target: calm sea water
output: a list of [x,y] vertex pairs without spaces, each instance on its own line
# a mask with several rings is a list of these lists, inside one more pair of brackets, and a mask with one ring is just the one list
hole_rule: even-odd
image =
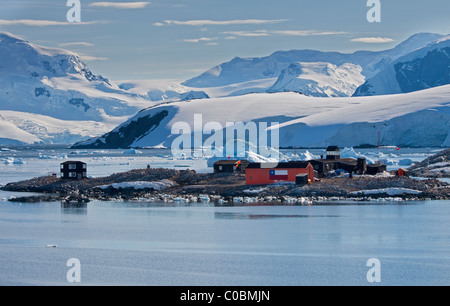
[[[81,264],[81,285],[183,285],[190,286],[213,285],[285,286],[306,285],[375,285],[368,282],[366,276],[370,268],[366,266],[369,259],[378,258],[381,264],[381,285],[450,285],[450,201],[374,204],[367,203],[355,204],[335,203],[331,205],[309,206],[267,206],[215,207],[209,204],[182,206],[160,203],[133,203],[91,202],[86,207],[66,208],[57,203],[21,204],[4,201],[13,194],[0,191],[0,285],[69,285],[66,275],[70,268],[66,265],[70,258],[77,258]],[[170,159],[167,151],[148,151],[136,156],[125,155],[120,151],[101,152],[91,151],[68,155],[69,159],[80,159],[88,162],[90,175],[99,176],[148,165],[179,168],[188,167],[206,172],[204,160],[179,161]],[[1,158],[22,158],[23,164],[0,164],[0,185],[58,170],[61,154],[68,154],[70,150],[61,149],[53,151],[40,150],[1,152]],[[410,151],[399,157],[424,158],[423,152]],[[57,248],[46,248],[54,244]]]
[[[218,207],[199,205],[186,207],[161,204],[94,202],[83,208],[65,208],[58,203],[24,204],[0,203],[0,285],[69,285],[65,276],[69,268],[65,265],[70,258],[78,258],[81,264],[81,285],[249,285],[253,286],[272,285],[286,286],[299,285],[369,285],[366,276],[369,269],[366,264],[371,257],[381,261],[381,285],[450,285],[450,201],[386,205],[354,205],[288,206]],[[45,248],[52,243],[58,248]]]

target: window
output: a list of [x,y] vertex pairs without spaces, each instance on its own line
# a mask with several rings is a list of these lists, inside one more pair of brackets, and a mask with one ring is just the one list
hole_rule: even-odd
[[61,165],[61,170],[65,169],[64,168],[64,165],[62,163]]
[[222,171],[223,169],[223,167],[221,166],[219,166],[219,171]]
[[81,168],[86,169],[86,164],[83,164],[83,167]]
[[76,170],[76,164],[69,164],[69,170]]

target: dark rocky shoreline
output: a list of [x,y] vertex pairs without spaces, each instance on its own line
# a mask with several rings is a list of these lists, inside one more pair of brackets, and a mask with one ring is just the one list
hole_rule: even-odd
[[[64,180],[53,177],[40,177],[25,181],[8,184],[0,189],[7,191],[42,193],[38,196],[10,199],[15,202],[66,201],[79,202],[92,200],[103,201],[180,201],[189,202],[202,201],[207,197],[209,201],[217,201],[223,204],[239,201],[246,202],[262,202],[271,201],[279,203],[292,202],[313,202],[319,200],[359,200],[363,201],[376,199],[399,200],[423,200],[427,199],[440,200],[450,199],[450,185],[436,179],[418,180],[406,177],[384,176],[377,177],[369,176],[355,176],[351,179],[347,178],[329,178],[304,186],[298,186],[294,184],[284,184],[269,186],[249,186],[245,184],[245,174],[203,174],[190,170],[154,169],[138,169],[123,173],[119,173],[106,177],[74,181]],[[106,187],[114,184],[128,182],[156,182],[166,180],[173,183],[170,187],[162,190]],[[378,190],[387,188],[398,188],[410,190],[414,190],[416,194],[403,194],[394,196],[387,193],[379,193],[368,195],[363,195],[356,193],[365,190]]]
[[430,157],[421,162],[416,164],[409,168],[409,172],[414,176],[419,177],[444,178],[450,178],[450,149],[446,149],[433,156]]

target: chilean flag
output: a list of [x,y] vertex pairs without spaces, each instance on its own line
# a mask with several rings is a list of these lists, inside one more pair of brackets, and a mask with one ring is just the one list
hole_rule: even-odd
[[270,180],[287,180],[289,179],[288,170],[270,170],[269,176],[270,174]]

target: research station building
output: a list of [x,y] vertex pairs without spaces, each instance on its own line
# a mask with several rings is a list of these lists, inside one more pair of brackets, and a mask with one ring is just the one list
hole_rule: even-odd
[[306,176],[308,182],[314,182],[314,169],[310,162],[302,162],[292,161],[294,162],[274,163],[250,163],[246,169],[246,185],[268,185],[280,182],[306,182]]

